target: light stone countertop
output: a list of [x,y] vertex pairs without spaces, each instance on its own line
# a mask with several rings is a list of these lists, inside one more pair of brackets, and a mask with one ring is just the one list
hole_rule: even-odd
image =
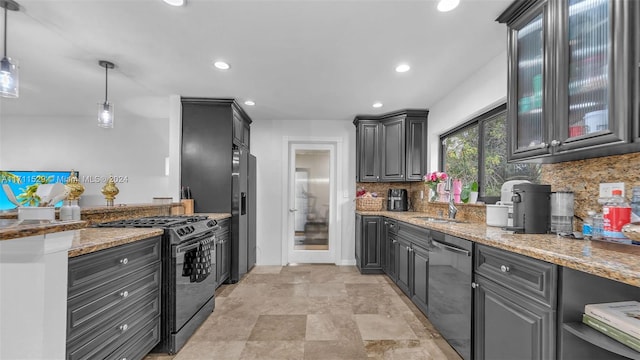
[[576,239],[563,238],[553,234],[516,234],[480,223],[445,223],[429,222],[417,217],[429,217],[427,213],[412,212],[365,211],[356,211],[357,214],[383,216],[426,228],[435,230],[482,244],[491,246],[563,266],[613,280],[640,287],[640,246],[619,244],[602,241],[592,241]]
[[76,230],[74,234],[72,244],[68,252],[68,257],[73,257],[98,251],[125,244],[134,242],[163,234],[163,229],[157,228],[86,228],[84,229]]
[[86,227],[87,221],[50,221],[28,220],[21,221],[16,219],[0,219],[0,241],[5,240],[10,240],[18,238],[40,235],[57,232],[80,229]]
[[233,216],[229,213],[196,213],[193,215],[207,216],[212,219],[215,220],[222,220],[227,218],[231,218]]

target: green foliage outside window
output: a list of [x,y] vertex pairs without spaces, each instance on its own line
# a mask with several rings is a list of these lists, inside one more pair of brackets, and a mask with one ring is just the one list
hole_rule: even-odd
[[499,197],[502,184],[509,180],[528,180],[535,183],[539,182],[541,167],[537,164],[515,163],[507,164],[507,142],[506,109],[487,117],[482,115],[475,121],[473,121],[463,128],[441,138],[443,153],[443,169],[453,178],[461,179],[463,184],[470,184],[475,181],[480,182],[480,194],[481,198],[492,197]]

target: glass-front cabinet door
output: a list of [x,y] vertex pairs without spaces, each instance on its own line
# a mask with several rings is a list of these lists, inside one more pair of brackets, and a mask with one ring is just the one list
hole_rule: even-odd
[[[623,11],[623,1],[601,0],[562,0],[559,11],[563,20],[562,38],[560,43],[559,54],[558,79],[562,89],[557,108],[558,119],[567,119],[556,123],[556,135],[552,141],[552,146],[557,146],[556,151],[570,150],[587,146],[620,141],[624,141],[625,122],[615,120],[628,119],[628,115],[624,110],[628,105],[617,107],[614,99],[621,96],[626,98],[626,84],[628,80],[623,78],[618,81],[613,77],[614,67],[625,66],[626,59],[621,59],[624,53],[616,42],[624,34],[615,34],[614,21],[619,19],[613,16],[618,11]],[[625,93],[618,92],[623,88]],[[615,54],[614,49],[621,53]]]
[[510,127],[512,159],[541,155],[549,152],[548,142],[549,126],[547,113],[548,109],[547,99],[551,99],[549,93],[550,89],[547,84],[549,78],[546,65],[548,62],[546,49],[548,40],[547,29],[547,2],[541,2],[536,8],[530,9],[528,16],[523,16],[510,27],[509,37],[510,47],[514,52],[510,58],[510,79],[509,106],[517,111],[509,111],[510,123],[515,125]]

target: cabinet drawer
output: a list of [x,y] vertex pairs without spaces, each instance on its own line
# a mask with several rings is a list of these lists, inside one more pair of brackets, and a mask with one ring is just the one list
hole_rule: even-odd
[[150,239],[136,242],[69,259],[68,288],[68,298],[72,298],[92,289],[99,286],[106,281],[120,277],[134,270],[160,260],[160,237],[155,237]]
[[107,283],[89,292],[84,293],[68,301],[67,320],[67,341],[73,341],[89,332],[94,332],[97,327],[103,328],[111,323],[119,321],[138,308],[151,301],[153,296],[158,296],[160,285],[160,263],[155,263],[123,277]]
[[125,359],[129,360],[142,359],[152,350],[159,341],[160,322],[160,318],[158,317],[145,325],[140,331],[135,334],[117,350],[106,359],[120,360]]
[[85,341],[80,341],[70,344],[67,349],[67,360],[92,359],[102,359],[106,358],[139,332],[145,330],[145,325],[158,317],[160,313],[159,308],[160,297],[155,296],[153,300],[115,324],[101,328],[102,332],[91,333],[92,338]]
[[430,230],[402,222],[398,222],[398,237],[411,242],[419,245],[427,249],[430,235]]
[[556,299],[557,269],[556,265],[525,256],[487,246],[479,245],[476,248],[475,265],[475,272],[488,278],[518,293],[540,302],[541,303],[552,308],[556,308]]
[[398,233],[398,223],[396,220],[387,218],[384,218],[384,225],[385,225],[388,232],[388,234],[394,234],[394,235]]

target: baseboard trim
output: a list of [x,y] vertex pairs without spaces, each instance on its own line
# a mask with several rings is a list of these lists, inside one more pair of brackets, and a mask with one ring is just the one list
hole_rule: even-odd
[[343,260],[336,262],[336,265],[341,266],[355,266],[356,264],[356,260],[354,259],[352,260]]

